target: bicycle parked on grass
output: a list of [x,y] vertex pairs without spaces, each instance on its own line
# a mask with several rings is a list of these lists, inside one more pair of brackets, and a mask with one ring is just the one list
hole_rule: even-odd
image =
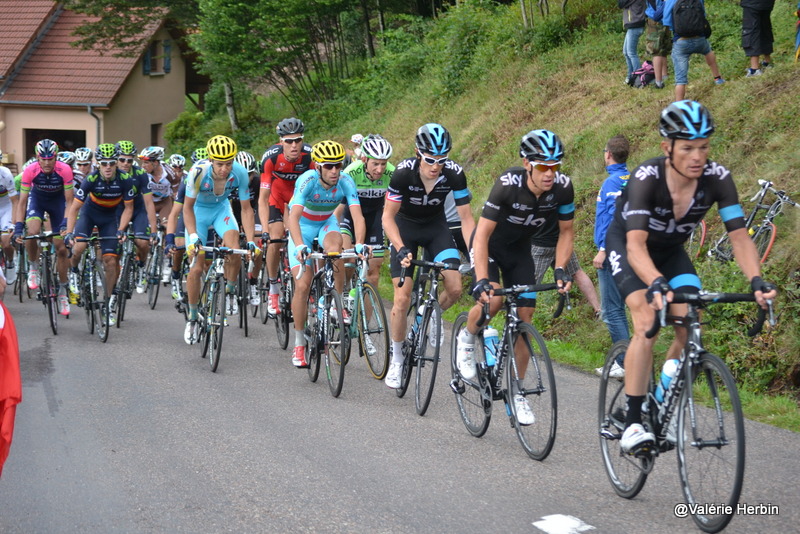
[[[37,300],[41,300],[47,311],[50,325],[54,335],[58,335],[58,300],[59,288],[58,277],[54,270],[54,255],[52,239],[56,234],[50,231],[46,231],[39,234],[24,237],[23,240],[38,240],[41,251],[39,261],[39,269],[40,283],[37,296]],[[18,276],[18,280],[22,277]]]
[[[243,249],[233,249],[225,247],[219,247],[199,246],[197,249],[211,254],[211,264],[204,276],[198,309],[198,326],[200,338],[201,358],[208,356],[211,371],[216,372],[220,361],[224,329],[227,322],[226,313],[226,281],[224,277],[225,259],[232,254],[243,255],[248,255],[250,251]],[[198,261],[196,256],[193,261]]]
[[[503,400],[506,414],[523,448],[530,457],[540,461],[545,459],[551,451],[555,440],[557,425],[557,390],[551,361],[545,342],[535,327],[519,319],[517,301],[523,293],[558,290],[558,284],[516,285],[510,288],[494,289],[493,296],[506,296],[504,303],[506,322],[495,351],[487,358],[484,339],[484,328],[480,329],[476,337],[475,349],[477,374],[472,380],[464,378],[458,370],[457,361],[457,340],[462,329],[466,328],[468,313],[463,311],[457,318],[453,327],[451,346],[451,388],[455,394],[460,416],[470,434],[476,437],[482,437],[487,430],[491,419],[493,401]],[[515,400],[516,395],[527,400],[535,417],[535,422],[530,425],[521,424],[517,416]],[[489,303],[484,305],[483,317],[478,323],[479,328],[488,321]],[[558,317],[568,296],[562,294],[554,317]]]
[[[366,358],[370,372],[374,378],[380,380],[384,379],[389,367],[389,327],[383,303],[377,290],[372,284],[367,281],[367,275],[369,268],[369,260],[365,258],[357,258],[355,264],[349,264],[345,266],[355,268],[352,278],[346,283],[345,290],[344,304],[352,319],[349,328],[349,339],[358,339],[360,357]],[[384,251],[388,247],[380,246],[374,246],[370,248],[372,253]]]
[[[351,259],[357,257],[355,253],[323,252],[312,252],[307,257],[313,261],[322,262],[321,267],[317,269],[311,282],[308,303],[308,316],[305,333],[308,347],[307,356],[309,378],[313,382],[317,381],[322,358],[324,357],[328,383],[332,397],[338,397],[342,390],[346,365],[350,352],[350,339],[345,320],[343,303],[340,293],[335,289],[334,274],[336,269],[335,262],[341,259]],[[304,261],[300,266],[297,277],[301,277],[306,267]]]
[[99,242],[103,240],[117,240],[117,237],[101,237],[94,235],[88,238],[77,237],[76,241],[88,242],[88,246],[84,251],[81,260],[81,272],[79,300],[78,305],[84,308],[89,334],[96,332],[101,341],[107,342],[110,328],[109,297],[104,265],[102,257],[98,255]]
[[[751,200],[756,203],[753,209],[746,219],[745,223],[749,234],[755,243],[761,263],[765,262],[770,253],[777,234],[777,227],[774,221],[783,211],[784,206],[788,205],[800,208],[800,204],[796,203],[782,190],[775,189],[772,182],[759,179],[758,183],[761,188]],[[716,241],[708,251],[708,256],[717,258],[722,261],[733,261],[733,250],[727,232]],[[771,204],[763,202],[768,192],[772,193],[777,197]],[[765,211],[762,218],[759,213]]]
[[[416,368],[415,387],[415,406],[417,414],[423,417],[430,404],[438,366],[443,335],[442,312],[438,299],[438,287],[440,275],[443,270],[459,270],[458,264],[411,259],[412,265],[420,267],[417,271],[415,280],[416,294],[411,300],[416,304],[410,308],[409,314],[414,313],[414,319],[403,343],[403,364],[400,387],[395,390],[398,397],[404,397],[410,383],[413,368]],[[406,269],[404,267],[401,271],[398,287],[404,285]]]
[[[625,425],[626,399],[623,382],[609,377],[609,372],[620,350],[625,350],[624,345],[617,344],[607,356],[601,379],[598,406],[599,441],[605,469],[616,493],[630,500],[640,492],[653,468],[656,457],[674,448],[677,450],[679,476],[689,512],[699,528],[706,532],[718,532],[726,526],[733,516],[725,507],[730,506],[735,512],[742,485],[745,457],[744,419],[735,381],[729,369],[722,359],[706,351],[701,340],[700,310],[714,303],[753,302],[754,294],[716,293],[701,291],[696,293],[674,293],[672,303],[688,303],[688,311],[685,317],[666,316],[666,300],[662,312],[657,312],[655,325],[645,334],[651,339],[663,324],[684,328],[688,331],[688,338],[677,367],[677,371],[659,402],[656,396],[656,377],[651,381],[642,415],[645,428],[655,435],[655,445],[644,447],[633,454],[623,452],[620,444]],[[767,312],[760,308],[758,320],[747,334],[754,336],[761,330]],[[774,324],[772,306],[769,302],[770,323]]]

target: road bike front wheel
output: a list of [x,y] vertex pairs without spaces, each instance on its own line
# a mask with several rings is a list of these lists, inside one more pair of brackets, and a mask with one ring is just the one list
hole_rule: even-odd
[[[700,355],[698,363],[693,365],[691,383],[684,389],[679,401],[677,416],[677,452],[679,472],[683,493],[691,511],[695,505],[710,503],[726,505],[735,510],[738,503],[743,481],[745,458],[745,439],[743,414],[734,378],[723,361],[713,354],[705,353]],[[724,506],[713,507],[713,511],[721,512],[715,515],[699,513],[707,511],[702,505],[692,516],[698,527],[705,532],[715,533],[725,528],[734,515],[725,513]]]
[[80,283],[81,293],[80,299],[86,316],[87,325],[90,335],[94,334],[95,324],[95,319],[94,308],[96,305],[92,288],[94,277],[92,273],[93,269],[84,264],[84,269]]
[[425,415],[430,403],[435,382],[440,355],[441,333],[442,326],[441,309],[438,302],[434,300],[427,306],[424,312],[416,345],[414,357],[416,367],[415,390],[415,405],[417,413],[421,416]]
[[102,261],[97,259],[92,268],[92,276],[90,282],[90,287],[93,294],[91,300],[94,315],[95,329],[101,341],[106,342],[108,338],[110,329],[110,301],[107,289],[104,267]]
[[318,308],[321,289],[318,278],[312,281],[311,290],[309,294],[307,312],[308,320],[306,330],[308,337],[306,356],[308,367],[308,374],[311,382],[316,382],[318,378],[321,364],[320,338],[323,333],[319,330],[323,327],[323,322]]
[[198,311],[197,322],[199,334],[199,339],[201,358],[207,358],[210,346],[210,338],[209,334],[212,311],[212,296],[213,286],[211,281],[207,279],[203,284],[200,295],[200,300],[198,306]]
[[156,305],[158,298],[161,284],[161,280],[164,261],[163,254],[163,248],[157,245],[152,251],[150,255],[150,262],[147,266],[146,272],[148,280],[147,290],[148,302],[150,309],[154,309]]
[[606,473],[616,493],[624,498],[633,499],[643,488],[650,470],[652,458],[637,458],[622,451],[620,445],[620,441],[625,428],[627,404],[623,381],[609,377],[609,373],[618,356],[627,350],[628,340],[616,342],[608,351],[600,382],[598,409],[598,420],[600,448]]
[[[531,458],[541,461],[549,455],[555,440],[557,424],[557,401],[556,384],[551,361],[544,340],[536,329],[528,323],[522,323],[512,337],[512,345],[508,370],[508,389],[507,393],[513,424],[522,447]],[[534,424],[521,424],[515,398],[520,394],[530,407],[535,419]]]
[[773,222],[769,222],[762,225],[757,229],[752,237],[754,243],[757,249],[760,260],[760,263],[764,263],[769,255],[773,246],[776,237],[777,229]]
[[326,373],[332,397],[338,397],[342,391],[346,365],[350,350],[350,342],[347,333],[348,326],[344,324],[343,304],[340,294],[335,290],[331,290],[327,300],[327,306],[324,312],[326,316],[323,322],[325,324],[324,347]]
[[135,284],[132,280],[134,279],[136,269],[134,268],[132,258],[129,253],[123,263],[120,279],[118,283],[117,308],[116,327],[120,328],[121,324],[124,319],[128,298],[132,295],[133,288]]
[[266,258],[265,256],[263,263],[260,277],[259,278],[259,294],[261,302],[260,306],[258,308],[259,316],[262,324],[266,324],[269,318],[268,308],[269,290],[270,285]]
[[54,277],[49,257],[41,256],[41,272],[40,291],[47,310],[50,325],[54,335],[58,335],[58,308],[57,304],[58,292],[57,286],[54,282]]
[[383,380],[388,370],[389,362],[389,352],[390,344],[388,323],[382,301],[375,287],[366,281],[361,287],[360,300],[357,304],[358,311],[356,319],[358,321],[359,349],[366,358],[370,372],[375,379]]
[[[482,437],[486,432],[490,423],[492,411],[492,398],[484,371],[478,367],[476,377],[471,380],[464,379],[459,372],[457,364],[457,341],[460,334],[466,327],[468,312],[463,312],[457,317],[453,327],[451,342],[451,374],[452,378],[451,387],[454,391],[460,416],[468,432],[475,437]],[[475,342],[475,353],[479,354],[484,348],[481,337],[476,335]]]
[[226,303],[225,284],[223,280],[218,280],[215,285],[215,289],[211,299],[208,335],[209,339],[209,362],[211,371],[216,372],[220,361],[224,330],[225,326],[225,313]]

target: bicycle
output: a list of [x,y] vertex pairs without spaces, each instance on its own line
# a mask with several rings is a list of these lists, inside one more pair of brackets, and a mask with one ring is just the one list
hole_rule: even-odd
[[122,244],[122,252],[120,262],[120,268],[118,281],[113,292],[117,297],[115,301],[116,310],[112,309],[112,313],[116,311],[116,327],[119,328],[124,319],[126,309],[127,301],[131,299],[136,285],[138,267],[134,263],[136,254],[134,246],[134,241],[135,237],[130,225],[126,240]]
[[53,271],[54,256],[52,240],[55,235],[54,232],[46,231],[39,234],[24,237],[23,240],[38,240],[40,249],[39,266],[40,285],[38,290],[37,299],[41,301],[46,308],[48,315],[50,325],[54,335],[58,335],[58,317],[59,313],[57,304],[59,287],[57,276]]
[[[800,208],[800,204],[795,202],[782,190],[778,190],[773,187],[773,182],[759,179],[758,183],[761,188],[751,200],[756,203],[753,209],[746,219],[745,224],[748,232],[755,244],[762,264],[765,262],[770,253],[776,237],[777,229],[774,221],[782,212],[785,204]],[[727,233],[721,236],[708,251],[708,256],[727,262],[733,260],[733,250]],[[764,203],[764,198],[769,191],[776,196],[775,202],[769,204]],[[762,210],[766,211],[762,219],[757,216]]]
[[[652,338],[662,326],[682,327],[688,331],[688,338],[679,360],[677,371],[660,401],[656,397],[657,378],[654,372],[646,398],[646,408],[642,409],[643,426],[656,437],[653,446],[645,446],[631,454],[622,451],[619,443],[625,427],[626,400],[623,382],[609,378],[608,373],[622,345],[608,354],[601,379],[598,409],[599,441],[605,469],[615,491],[621,497],[632,499],[640,492],[653,468],[656,457],[674,448],[677,450],[679,474],[683,493],[694,521],[701,530],[714,533],[722,530],[732,518],[739,498],[743,480],[745,456],[744,420],[735,380],[723,360],[707,351],[702,344],[699,310],[713,303],[753,302],[754,294],[719,293],[700,291],[695,293],[674,293],[672,303],[688,303],[688,312],[684,317],[666,316],[666,307],[656,314],[656,321],[646,336]],[[758,318],[748,334],[753,336],[760,332],[767,314],[760,308]],[[771,303],[769,303],[769,323],[775,324]],[[712,503],[713,507],[703,506]]]
[[28,300],[32,298],[32,294],[27,285],[27,281],[29,266],[26,247],[21,243],[17,245],[18,249],[17,258],[17,277],[15,281],[13,290],[14,294],[18,295],[20,304],[24,301],[23,296],[26,292]]
[[[250,287],[249,276],[253,269],[253,264],[251,260],[250,265],[245,262],[240,262],[240,268],[237,275],[236,288],[236,298],[239,308],[239,328],[244,330],[244,336],[248,337],[249,333],[248,322],[248,313],[247,308],[249,304]],[[240,233],[240,246],[246,246],[246,238],[244,233]]]
[[[225,247],[219,247],[199,246],[198,249],[207,253],[212,253],[211,265],[206,272],[203,281],[198,309],[198,320],[200,335],[201,358],[208,356],[211,371],[216,372],[221,354],[223,334],[226,323],[226,282],[224,277],[225,259],[232,254],[248,255],[250,251],[243,249],[233,249]],[[196,255],[192,263],[198,259]]]
[[[412,368],[416,367],[415,386],[415,407],[418,415],[423,416],[429,407],[439,361],[443,328],[441,316],[442,312],[438,299],[438,288],[440,273],[444,270],[459,270],[458,264],[411,259],[412,265],[424,268],[419,270],[415,282],[417,289],[417,297],[412,297],[414,318],[410,329],[403,343],[403,364],[400,387],[395,390],[398,397],[402,398],[408,389],[412,372]],[[406,269],[401,270],[398,287],[404,286]]]
[[690,234],[689,239],[685,242],[684,247],[690,258],[696,258],[700,257],[707,235],[707,223],[702,219],[692,230]]
[[76,241],[83,241],[89,243],[81,258],[81,274],[79,300],[78,305],[84,308],[90,335],[95,332],[103,343],[107,342],[110,328],[110,303],[103,261],[97,253],[99,241],[106,240],[117,240],[117,237],[101,237],[94,235],[88,238],[76,238]]
[[[260,315],[262,324],[265,324],[270,317],[274,318],[278,342],[282,349],[287,349],[289,340],[289,326],[293,321],[291,306],[295,288],[294,281],[289,265],[289,260],[286,246],[282,246],[280,250],[279,273],[279,308],[275,316],[268,314],[269,284],[269,277],[266,264],[266,257],[262,269],[261,284],[259,288],[261,300]],[[265,240],[265,252],[268,244],[276,243],[287,244],[289,239],[271,239],[267,236]]]
[[[340,395],[343,385],[346,364],[350,353],[350,340],[344,320],[344,310],[341,296],[335,288],[334,273],[336,268],[334,264],[337,260],[354,258],[358,255],[351,253],[329,252],[312,252],[306,257],[314,261],[322,261],[322,265],[316,272],[311,282],[308,300],[308,318],[306,326],[306,337],[309,349],[307,355],[309,378],[314,383],[318,378],[322,357],[324,356],[327,378],[331,395],[336,398]],[[306,266],[304,261],[300,266],[297,276],[298,280],[302,276]]]
[[162,283],[162,277],[164,266],[164,251],[165,227],[159,223],[155,237],[155,243],[151,246],[146,263],[145,268],[147,285],[146,290],[149,308],[154,309],[158,299],[160,287]]
[[[352,318],[349,327],[349,339],[358,339],[360,356],[366,358],[371,375],[378,380],[382,380],[388,371],[389,363],[389,350],[390,346],[388,322],[383,304],[377,289],[366,279],[369,268],[369,260],[365,258],[357,258],[355,265],[349,264],[345,267],[356,267],[353,276],[348,282],[345,288],[344,305]],[[388,248],[383,246],[374,246],[370,248],[373,253],[382,251]]]
[[[455,394],[460,416],[468,432],[477,438],[483,436],[487,430],[491,419],[493,401],[503,400],[506,414],[523,448],[530,458],[541,461],[549,455],[554,444],[557,426],[557,389],[551,360],[544,339],[532,324],[522,321],[518,314],[518,300],[523,293],[558,290],[557,283],[547,284],[520,285],[494,290],[494,296],[506,296],[504,303],[506,320],[496,351],[495,361],[487,361],[482,327],[475,338],[476,376],[472,380],[462,377],[457,366],[457,340],[462,329],[466,328],[468,313],[463,311],[454,322],[451,345],[451,389]],[[528,401],[536,421],[530,425],[520,424],[514,399],[519,394]],[[554,317],[558,317],[568,296],[560,295],[559,304]],[[485,304],[479,327],[488,322],[488,304]]]

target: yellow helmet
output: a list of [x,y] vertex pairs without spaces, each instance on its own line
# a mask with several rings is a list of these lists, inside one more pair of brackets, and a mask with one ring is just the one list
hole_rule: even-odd
[[225,162],[233,160],[237,152],[237,147],[234,140],[226,136],[220,135],[216,135],[207,141],[206,149],[208,153],[208,158]]
[[340,143],[330,140],[326,140],[315,144],[312,148],[312,159],[317,163],[338,163],[343,161],[345,157],[345,149]]

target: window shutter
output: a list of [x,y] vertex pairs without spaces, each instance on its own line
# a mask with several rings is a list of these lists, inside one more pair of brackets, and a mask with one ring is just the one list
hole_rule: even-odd
[[163,40],[163,49],[164,59],[163,66],[164,64],[163,71],[168,74],[171,70],[171,40]]
[[142,62],[143,70],[143,75],[150,75],[151,69],[151,52],[149,46],[143,56]]

